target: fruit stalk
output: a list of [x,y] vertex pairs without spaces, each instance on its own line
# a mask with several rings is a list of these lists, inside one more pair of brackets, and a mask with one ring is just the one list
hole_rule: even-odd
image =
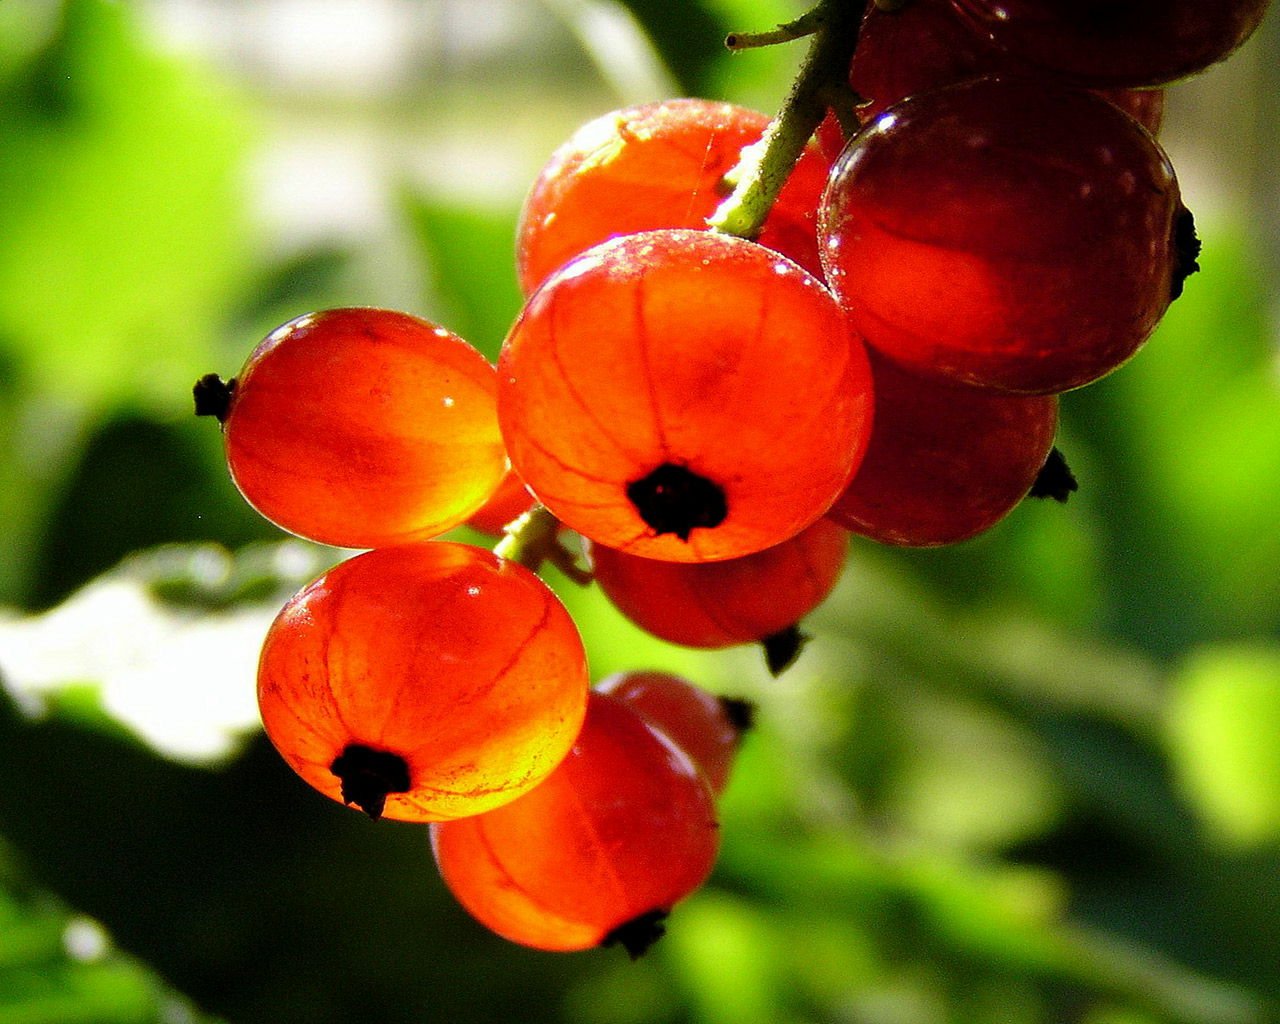
[[829,109],[833,92],[847,91],[847,77],[865,5],[864,0],[825,0],[795,23],[813,27],[809,49],[782,108],[757,144],[746,148],[737,167],[727,176],[734,188],[707,223],[711,230],[754,240],[797,160]]

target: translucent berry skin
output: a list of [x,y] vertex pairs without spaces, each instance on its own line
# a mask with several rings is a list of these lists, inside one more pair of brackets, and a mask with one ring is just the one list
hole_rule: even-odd
[[616,929],[652,911],[664,912],[699,887],[710,873],[718,851],[718,832],[712,791],[688,757],[633,709],[610,697],[592,693],[581,734],[571,753],[543,784],[521,798],[492,812],[431,826],[433,851],[444,881],[462,905],[482,924],[511,941],[551,951],[583,950],[599,945]]
[[[737,163],[743,148],[759,140],[769,122],[769,116],[734,104],[700,99],[676,99],[614,111],[588,123],[556,151],[533,184],[523,206],[517,237],[517,270],[522,290],[528,296],[553,272],[581,252],[612,237],[660,228],[706,228],[706,221],[728,194],[723,178]],[[765,222],[758,242],[788,256],[816,275],[821,273],[816,240],[816,209],[830,166],[814,145],[803,154]]]
[[465,341],[441,327],[400,312],[349,307],[304,315],[273,331],[250,356],[236,380],[223,430],[230,475],[247,500],[265,517],[290,532],[321,543],[354,548],[377,547],[435,536],[465,521],[494,491],[506,466],[496,415],[496,379],[493,367]]
[[638,557],[588,542],[587,552],[595,580],[614,606],[634,623],[661,639],[688,647],[714,649],[760,641],[796,624],[825,599],[839,578],[847,552],[847,532],[824,517],[787,541],[750,555],[718,562],[680,563]]
[[1089,92],[1031,80],[993,76],[917,95],[898,104],[861,132],[836,164],[822,204],[820,230],[829,283],[867,343],[920,375],[1016,393],[1062,392],[1088,383],[1121,366],[1146,340],[1180,286],[1184,270],[1176,241],[1187,218],[1171,165],[1151,135],[1112,105]]
[[682,677],[670,673],[651,671],[627,671],[610,676],[596,684],[595,691],[621,701],[636,711],[658,729],[693,761],[716,796],[725,790],[738,749],[741,744],[745,723],[731,713],[731,708],[740,702],[727,702]]
[[1052,447],[1057,425],[1058,397],[1051,395],[1004,395],[933,382],[903,372],[883,357],[873,355],[872,362],[879,409],[866,455],[853,480],[828,513],[829,519],[850,531],[886,544],[923,547],[956,543],[977,536],[1004,518],[1027,495]]
[[[887,11],[869,3],[862,19],[858,42],[850,67],[849,84],[863,104],[856,109],[861,123],[873,121],[890,106],[910,96],[989,74],[1002,73],[1043,77],[1043,70],[992,44],[989,40],[970,30],[948,0],[914,0],[896,9]],[[1159,90],[1113,90],[1101,93],[1154,134],[1159,128],[1163,113],[1163,93]],[[834,162],[844,146],[844,139],[833,116],[820,127],[819,140],[824,153]]]
[[1145,87],[1161,85],[1192,75],[1231,55],[1261,23],[1269,0],[950,0],[972,31],[998,46],[1051,72],[1085,85],[1109,87]]
[[[827,510],[860,458],[870,427],[872,400],[867,356],[826,287],[796,265],[755,243],[704,231],[667,230],[620,237],[588,251],[551,277],[529,301],[508,337],[499,361],[499,418],[513,466],[534,494],[567,526],[602,544],[642,556],[677,561],[709,561],[750,554],[793,536]],[[723,515],[685,531],[650,525],[634,500],[634,485],[670,465],[713,485],[724,496]]]
[[480,548],[440,541],[377,549],[340,563],[294,596],[271,625],[261,655],[258,680],[259,705],[266,732],[283,757],[305,781],[329,797],[345,803],[333,763],[353,746],[394,755],[408,764],[408,791],[387,793],[383,816],[410,821],[442,820],[483,811],[516,798],[546,777],[571,748],[583,718],[589,680],[583,647],[574,624],[554,594],[530,571]]

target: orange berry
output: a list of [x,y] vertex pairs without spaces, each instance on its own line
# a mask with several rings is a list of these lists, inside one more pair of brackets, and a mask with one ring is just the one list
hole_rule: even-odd
[[485,926],[511,941],[550,951],[583,950],[616,938],[636,955],[661,932],[653,930],[674,904],[699,887],[712,869],[720,841],[712,793],[689,757],[627,705],[603,694],[591,693],[581,734],[571,753],[543,783],[523,797],[487,813],[431,826],[433,851],[443,879],[460,903]]
[[710,232],[675,229],[629,235],[593,248],[560,270],[530,299],[508,337],[499,361],[499,419],[513,466],[536,496],[567,526],[600,543],[641,556],[680,561],[718,560],[748,554],[787,540],[822,515],[843,488],[860,457],[870,428],[872,399],[867,355],[826,287],[801,268],[761,245]]
[[496,378],[492,366],[465,341],[441,327],[400,312],[349,307],[300,316],[271,333],[250,356],[233,385],[222,417],[229,470],[238,488],[261,514],[286,530],[318,542],[353,548],[375,547],[432,537],[462,523],[488,500],[505,471],[506,460],[496,418]]
[[699,768],[714,794],[719,795],[726,786],[735,756],[754,713],[753,705],[743,700],[716,696],[680,676],[657,671],[628,671],[612,675],[596,684],[595,692],[605,694],[630,706],[675,743]]
[[491,809],[533,788],[553,770],[572,746],[582,721],[589,682],[583,645],[568,612],[535,574],[484,549],[448,542],[429,542],[372,550],[339,564],[291,598],[272,625],[261,653],[258,682],[259,707],[267,734],[288,763],[311,785],[332,799],[359,805],[371,815],[417,821],[447,819]]
[[[685,98],[616,110],[584,125],[555,152],[530,189],[522,211],[517,240],[517,270],[526,296],[562,265],[585,250],[612,237],[660,228],[701,228],[730,191],[723,179],[736,166],[743,148],[758,141],[771,120],[766,114],[724,102]],[[830,166],[813,144],[804,151],[765,222],[758,242],[788,256],[816,275],[821,274],[816,237],[816,212]]]
[[638,557],[589,542],[587,552],[595,579],[616,608],[643,629],[667,641],[689,647],[712,649],[764,640],[795,625],[826,598],[840,576],[847,552],[848,533],[825,517],[783,543],[746,556],[708,563],[678,563]]

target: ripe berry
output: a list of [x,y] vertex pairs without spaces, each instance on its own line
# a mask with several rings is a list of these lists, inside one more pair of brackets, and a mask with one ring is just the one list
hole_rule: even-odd
[[657,671],[631,671],[613,674],[597,684],[594,690],[623,702],[638,712],[689,756],[702,773],[715,795],[723,792],[744,733],[751,726],[754,706],[743,700],[716,696],[679,676]]
[[[971,31],[948,0],[915,0],[889,11],[869,2],[862,19],[858,42],[850,67],[849,84],[861,102],[856,114],[863,124],[872,121],[892,105],[910,96],[995,73],[1045,77],[1044,71]],[[1101,93],[1154,133],[1159,129],[1163,109],[1163,93],[1159,90],[1115,90]],[[833,116],[820,127],[819,138],[824,153],[834,162],[845,141]]]
[[916,546],[948,545],[973,537],[999,522],[1030,490],[1052,447],[1057,422],[1058,398],[1052,395],[1005,395],[937,383],[905,373],[883,357],[873,354],[872,361],[877,399],[877,413],[866,455],[851,483],[827,514],[830,520],[851,531],[888,544]]
[[898,104],[861,132],[836,164],[822,204],[820,231],[830,285],[867,343],[917,373],[1009,392],[1040,393],[1064,391],[1091,382],[1125,362],[1148,337],[1194,263],[1194,237],[1172,168],[1153,138],[1111,104],[1088,92],[1026,79],[989,77],[921,94]]
[[416,821],[448,819],[496,807],[531,789],[550,773],[572,746],[584,713],[588,680],[584,649],[573,622],[554,594],[530,571],[480,548],[440,541],[376,549],[339,564],[294,596],[271,625],[260,657],[258,703],[267,734],[288,763],[311,785],[333,799],[358,805],[371,815]]
[[[658,228],[705,228],[707,219],[730,191],[724,179],[737,163],[743,148],[759,140],[770,120],[767,115],[732,104],[700,99],[675,99],[615,111],[589,122],[555,152],[534,183],[524,203],[517,238],[517,270],[525,295],[531,294],[552,272],[585,250],[612,237]],[[816,240],[816,208],[830,167],[815,147],[808,148],[797,164],[764,224],[758,242],[788,256],[816,275],[821,273]]]
[[435,536],[465,521],[493,493],[505,469],[505,454],[497,424],[495,371],[475,349],[445,329],[406,314],[381,309],[351,308],[312,313],[283,325],[258,345],[231,386],[206,377],[197,388],[197,398],[221,397],[225,407],[211,410],[222,419],[228,466],[238,488],[261,514],[286,530],[321,543],[354,548],[376,547]]
[[586,545],[595,580],[618,610],[645,630],[669,642],[696,648],[713,649],[771,639],[790,630],[829,595],[844,565],[848,540],[846,532],[828,519],[820,519],[792,538],[748,556],[713,562],[679,563],[638,557],[597,544]]
[[633,554],[678,561],[718,560],[751,553],[785,540],[819,517],[842,489],[859,459],[870,427],[871,397],[868,358],[829,292],[806,271],[761,245],[705,231],[664,230],[618,238],[588,251],[552,276],[528,303],[506,341],[499,363],[499,417],[513,467],[537,497],[567,526],[598,542]]
[[542,784],[519,799],[487,813],[431,826],[433,851],[443,879],[460,903],[485,926],[511,941],[546,950],[583,950],[614,939],[636,955],[661,933],[660,922],[673,905],[699,887],[711,871],[719,846],[713,794],[688,756],[624,702],[592,692],[582,730],[572,751]]
[[1057,75],[1092,86],[1146,87],[1160,85],[1194,74],[1229,56],[1260,25],[1269,0],[950,0],[974,32],[1011,53]]

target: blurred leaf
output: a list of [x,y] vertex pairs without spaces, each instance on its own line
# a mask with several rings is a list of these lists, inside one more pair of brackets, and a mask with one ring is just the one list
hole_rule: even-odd
[[625,7],[644,28],[667,66],[676,77],[682,95],[691,96],[709,95],[711,65],[724,54],[723,40],[734,26],[727,23],[711,4],[695,1],[672,3],[668,0],[620,0],[619,6]]
[[197,420],[188,408],[179,422],[162,422],[124,411],[99,424],[87,437],[62,486],[51,498],[57,503],[42,523],[29,591],[23,596],[28,607],[46,608],[135,551],[168,542],[194,542],[217,538],[235,546],[257,539],[278,537],[280,533],[247,505],[228,479],[217,425],[210,420]]
[[660,951],[672,963],[691,997],[698,1020],[707,1024],[751,1024],[778,1019],[775,1012],[788,1001],[785,938],[758,906],[724,893],[708,891],[680,905],[678,916]]
[[516,211],[496,211],[467,207],[417,194],[405,195],[403,205],[437,291],[446,307],[432,316],[480,350],[491,361],[496,361],[501,344],[523,303],[513,269]]
[[1259,572],[1259,567],[1280,565],[1280,531],[1277,527],[1274,483],[1280,474],[1280,377],[1276,376],[1266,299],[1257,270],[1258,257],[1244,244],[1244,232],[1230,222],[1201,225],[1206,240],[1201,272],[1192,277],[1148,344],[1131,363],[1097,384],[1066,396],[1064,403],[1097,461],[1075,499],[1096,510],[1094,527],[1108,563],[1109,629],[1154,653],[1171,657],[1211,637],[1270,628],[1280,619],[1280,572]]
[[1226,843],[1243,847],[1280,842],[1280,647],[1239,643],[1208,646],[1195,651],[1174,677],[1168,719],[1168,742],[1173,763],[1185,790],[1210,828]]
[[0,343],[17,352],[36,390],[84,403],[130,394],[166,399],[185,384],[237,280],[242,217],[234,176],[246,134],[227,95],[189,69],[148,52],[134,27],[130,6],[101,0],[66,0],[56,37],[0,93],[0,224]]
[[[641,23],[627,5],[610,0],[542,0],[543,4],[564,21],[593,60],[602,78],[611,88],[620,106],[651,102],[681,93],[681,87],[672,80],[663,61],[663,56],[653,46]],[[691,3],[680,8],[664,7],[663,11],[681,10],[686,18],[695,7]],[[673,55],[676,59],[697,58],[685,48]]]
[[[73,913],[20,877],[10,863],[0,864],[0,1024],[164,1024],[180,1020],[189,1024],[211,1021],[165,987],[147,968],[115,949],[108,935],[95,921]],[[9,850],[0,848],[0,862],[9,861]]]

